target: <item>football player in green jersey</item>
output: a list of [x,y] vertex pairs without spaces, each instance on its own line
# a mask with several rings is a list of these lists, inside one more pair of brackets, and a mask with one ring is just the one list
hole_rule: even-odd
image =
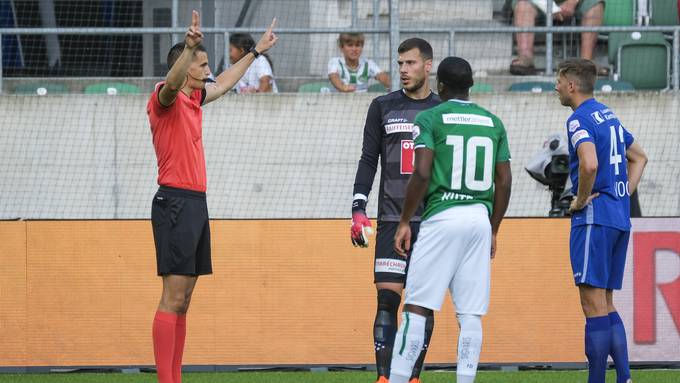
[[407,187],[406,197],[394,243],[395,251],[405,257],[411,246],[411,229],[409,223],[421,200],[425,197],[425,209],[418,239],[414,246],[407,275],[403,319],[396,338],[391,366],[390,383],[407,382],[424,339],[426,319],[432,310],[440,310],[446,291],[451,291],[460,327],[457,367],[457,383],[474,383],[482,341],[481,316],[487,313],[490,287],[490,260],[495,254],[495,238],[509,202],[511,182],[510,155],[505,128],[499,118],[483,108],[469,101],[469,88],[473,85],[472,70],[466,59],[449,57],[440,62],[437,72],[438,91],[443,102],[437,106],[419,113],[414,122],[415,168]]

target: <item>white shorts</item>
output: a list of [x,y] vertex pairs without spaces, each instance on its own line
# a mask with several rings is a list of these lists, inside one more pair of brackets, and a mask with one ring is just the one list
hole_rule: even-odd
[[450,290],[457,313],[462,314],[485,315],[488,309],[490,289],[490,257],[492,234],[487,208],[481,204],[452,207],[433,216],[422,222],[418,238],[412,251],[406,282],[404,303],[439,311],[443,302],[447,289]]

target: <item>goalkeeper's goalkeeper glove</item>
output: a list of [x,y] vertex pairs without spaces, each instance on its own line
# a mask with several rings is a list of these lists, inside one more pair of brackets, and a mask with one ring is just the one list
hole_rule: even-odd
[[352,206],[352,213],[351,236],[352,244],[356,247],[368,247],[368,241],[367,234],[372,234],[372,230],[371,223],[367,216],[365,211],[366,205],[366,201],[362,199],[354,199]]

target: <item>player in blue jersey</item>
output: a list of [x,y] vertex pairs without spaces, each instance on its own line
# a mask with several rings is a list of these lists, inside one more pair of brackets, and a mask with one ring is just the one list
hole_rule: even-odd
[[645,153],[633,137],[623,126],[611,109],[593,98],[593,91],[597,70],[595,64],[586,59],[571,59],[559,65],[556,88],[561,104],[570,107],[574,112],[567,121],[566,127],[569,140],[570,176],[575,197],[569,209],[572,214],[570,244],[570,254],[574,280],[579,289],[581,304],[586,319],[585,332],[585,352],[589,365],[589,383],[604,383],[608,355],[612,356],[617,371],[617,383],[631,383],[627,351],[625,328],[613,304],[613,290],[621,289],[630,230],[630,194],[636,190],[647,161]]

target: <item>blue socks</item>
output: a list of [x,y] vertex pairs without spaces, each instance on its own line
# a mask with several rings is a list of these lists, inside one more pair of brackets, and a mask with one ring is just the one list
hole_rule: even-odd
[[609,316],[596,317],[586,318],[585,335],[585,352],[588,360],[589,374],[588,383],[605,383],[605,377],[607,366],[607,359],[610,351],[612,330],[610,326]]
[[627,349],[626,333],[624,325],[620,317],[617,312],[612,312],[608,314],[611,330],[611,340],[609,354],[611,355],[615,365],[617,376],[617,383],[625,383],[631,377],[630,373]]

